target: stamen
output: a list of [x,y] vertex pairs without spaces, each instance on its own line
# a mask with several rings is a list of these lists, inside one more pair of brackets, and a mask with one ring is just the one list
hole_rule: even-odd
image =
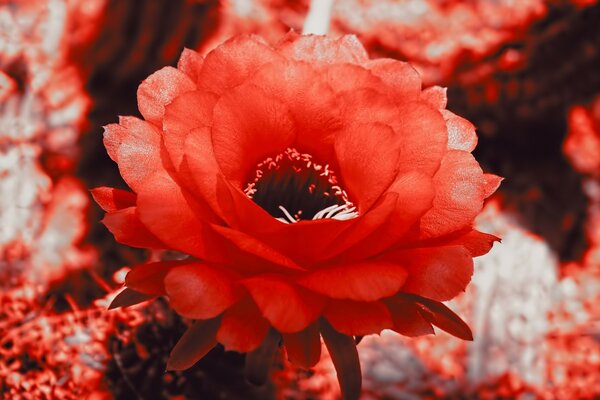
[[336,204],[333,205],[328,207],[318,212],[314,215],[313,220],[324,218],[324,214],[331,210],[336,208],[338,207],[340,207]]
[[291,215],[286,209],[286,208],[280,205],[278,208],[284,213],[285,217],[287,217],[289,221],[293,223],[297,222],[297,220],[292,216]]

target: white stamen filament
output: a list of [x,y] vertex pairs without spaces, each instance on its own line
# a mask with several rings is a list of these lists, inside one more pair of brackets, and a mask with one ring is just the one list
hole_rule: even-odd
[[[339,205],[335,204],[317,212],[312,219],[314,220],[321,219],[329,218],[339,220],[346,220],[355,218],[360,214],[356,211],[356,207],[349,204]],[[279,218],[275,218],[279,221],[286,224],[299,222],[299,220],[293,217],[286,208],[280,205],[278,208],[282,211],[285,217]]]
[[[294,223],[298,221],[286,210],[286,208],[280,205],[279,208],[284,214],[287,219],[288,217],[288,221],[285,222],[289,222]],[[280,220],[282,219],[277,218]]]

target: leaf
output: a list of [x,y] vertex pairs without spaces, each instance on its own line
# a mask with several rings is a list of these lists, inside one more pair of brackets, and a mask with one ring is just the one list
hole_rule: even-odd
[[120,307],[127,307],[131,306],[147,301],[156,297],[156,296],[141,293],[129,288],[125,288],[113,299],[108,308],[109,310],[114,309]]
[[222,318],[218,317],[209,320],[197,321],[184,333],[173,349],[167,362],[166,370],[183,370],[192,366],[203,357],[217,344],[216,335]]
[[300,332],[283,335],[283,340],[287,353],[289,361],[294,364],[307,369],[312,367],[319,361],[321,353],[321,344],[318,324],[314,323]]
[[336,331],[325,319],[321,319],[320,323],[321,333],[334,365],[337,375],[343,399],[346,400],[358,400],[360,396],[362,380],[360,364],[354,338],[351,336],[344,335]]
[[410,300],[411,300],[420,305],[420,312],[426,320],[439,328],[461,339],[471,341],[473,340],[473,335],[471,330],[467,324],[455,313],[442,303],[434,300],[429,299],[413,294],[402,293],[398,295]]
[[280,334],[272,328],[269,332],[259,347],[254,351],[247,353],[245,367],[245,375],[248,381],[259,386],[263,385],[266,381],[271,367],[273,363],[273,358],[281,339]]

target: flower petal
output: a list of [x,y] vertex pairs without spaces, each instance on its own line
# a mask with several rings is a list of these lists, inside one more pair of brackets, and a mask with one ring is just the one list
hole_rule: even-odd
[[425,103],[416,102],[412,103],[403,103],[398,106],[398,117],[393,126],[402,143],[399,167],[400,173],[404,173],[417,170],[431,176],[438,170],[441,160],[446,152],[448,139],[447,128],[440,112]]
[[226,238],[236,245],[240,249],[250,254],[255,255],[286,269],[300,271],[305,270],[293,261],[284,255],[278,252],[271,247],[251,236],[236,230],[221,226],[213,225],[213,229],[219,234]]
[[204,60],[202,56],[197,52],[188,48],[184,48],[180,57],[177,64],[177,69],[186,74],[193,82],[197,82],[200,71]]
[[470,153],[454,150],[448,152],[442,161],[439,169],[433,178],[436,191],[432,209],[427,212],[421,219],[421,237],[426,238],[442,236],[470,225],[482,208],[485,194],[483,173],[479,165]]
[[225,42],[209,53],[205,59],[198,78],[198,86],[218,94],[222,94],[228,90],[241,84],[257,70],[262,65],[271,62],[279,60],[283,61],[283,57],[276,52],[263,42],[259,36],[240,35]]
[[386,299],[385,303],[390,311],[394,323],[393,330],[400,334],[411,337],[420,336],[428,334],[435,334],[431,323],[426,320],[421,313],[421,308],[412,301],[410,301],[400,296],[395,296],[389,299]]
[[356,336],[361,336],[376,333],[380,333],[383,329],[387,329],[393,326],[392,318],[390,312],[384,304],[378,301],[368,302],[348,300],[330,300],[325,308],[323,315],[332,326],[338,331],[347,335]]
[[231,226],[236,226],[237,216],[228,182],[225,179],[215,159],[212,144],[212,140],[209,126],[188,131],[183,149],[185,154],[179,167],[178,177],[196,196],[204,201],[217,216]]
[[402,290],[403,292],[416,294],[421,296],[440,301],[444,301],[452,299],[465,289],[471,278],[473,271],[473,260],[470,252],[462,246],[449,246],[443,247],[418,248],[398,251],[384,256],[386,260],[396,262],[406,268],[409,274],[408,278]]
[[241,282],[248,290],[254,300],[260,309],[263,315],[271,324],[274,328],[283,333],[293,333],[304,329],[318,318],[324,306],[324,300],[320,295],[312,293],[305,289],[287,282],[285,279],[269,276],[257,276],[246,279]]
[[129,288],[125,288],[113,299],[108,308],[109,310],[114,309],[120,307],[127,307],[139,304],[154,298],[155,296],[142,293],[136,291]]
[[235,288],[231,276],[220,270],[201,263],[193,263],[185,265],[174,267],[167,274],[164,280],[165,289],[169,297],[171,307],[184,317],[196,319],[207,319],[215,317],[232,305],[239,299],[239,293]]
[[290,362],[300,367],[308,369],[316,365],[320,358],[321,352],[321,343],[318,324],[314,323],[301,331],[294,333],[283,334],[283,342]]
[[443,87],[437,86],[432,86],[425,89],[421,92],[420,99],[428,103],[433,107],[440,110],[445,109],[447,105],[447,89]]
[[339,63],[325,66],[321,66],[319,70],[329,85],[336,94],[361,90],[366,89],[372,89],[378,91],[384,87],[382,81],[368,70],[358,65]]
[[474,150],[477,144],[478,140],[475,130],[475,126],[467,120],[447,110],[440,110],[446,122],[448,133],[448,149],[459,150],[470,152]]
[[435,191],[431,177],[421,172],[413,171],[397,177],[395,181],[388,189],[388,193],[396,195],[396,200],[391,213],[381,227],[344,254],[344,259],[365,259],[378,254],[399,242],[403,236],[408,234],[414,229],[423,214],[431,208]]
[[313,291],[335,299],[349,299],[363,301],[373,301],[396,294],[404,284],[408,275],[406,270],[400,266],[391,263],[372,261],[365,261],[360,263],[340,265],[317,270],[310,273],[297,280],[298,283]]
[[267,320],[262,317],[259,310],[254,302],[250,298],[246,298],[227,310],[223,315],[221,325],[217,333],[217,340],[224,345],[226,351],[248,352],[257,348],[263,341],[269,330],[270,326]]
[[215,318],[205,321],[196,321],[183,335],[172,350],[168,360],[166,369],[179,371],[189,368],[206,355],[217,344],[216,335],[220,322],[220,318]]
[[126,276],[125,282],[127,287],[142,293],[159,296],[166,294],[164,283],[164,278],[171,269],[177,266],[186,265],[189,261],[161,261],[133,266]]
[[312,221],[302,221],[292,224],[279,224],[279,229],[266,232],[257,232],[256,235],[261,238],[264,243],[268,243],[283,254],[287,255],[298,264],[309,270],[313,265],[322,261],[324,256],[336,242],[336,239],[347,229],[354,225],[353,219],[345,220],[339,220],[328,218],[325,218]]
[[129,246],[142,248],[163,249],[167,247],[164,243],[149,231],[140,221],[136,211],[136,207],[130,207],[113,212],[106,213],[102,221],[101,221],[113,235],[118,242]]
[[484,181],[484,194],[485,198],[490,197],[499,187],[504,178],[493,174],[487,173],[483,173]]
[[292,32],[287,34],[277,47],[279,53],[290,59],[301,61],[307,61],[313,63],[344,63],[361,64],[368,61],[368,54],[360,42],[355,35],[345,35],[336,39],[333,39],[327,36],[315,35],[300,35]]
[[94,199],[104,211],[111,212],[134,206],[136,201],[136,197],[135,193],[109,187],[99,187],[90,190],[91,193]]
[[269,96],[278,99],[284,103],[289,109],[298,133],[294,146],[299,152],[311,154],[314,162],[324,165],[333,157],[333,133],[343,126],[336,97],[321,73],[308,63],[288,61],[284,63],[277,62],[264,65],[247,81],[259,87]]
[[104,138],[104,144],[110,156],[118,165],[122,177],[135,192],[145,185],[145,179],[158,170],[164,170],[160,155],[161,139],[159,130],[151,124],[133,117],[120,117],[119,124],[110,124],[105,127]]
[[344,253],[353,247],[360,244],[363,240],[383,226],[388,220],[390,215],[393,213],[397,197],[397,193],[385,193],[379,201],[365,214],[349,221],[353,223],[348,229],[343,230],[327,248],[323,249],[322,256],[322,260],[327,260],[335,257],[340,256],[342,260],[346,260]]
[[168,66],[156,72],[151,75],[141,83],[138,89],[137,94],[138,107],[145,120],[152,123],[158,127],[162,127],[162,120],[164,113],[164,107],[172,101],[176,97],[186,92],[191,91],[196,89],[196,85],[187,75],[175,68]]
[[381,59],[369,60],[366,64],[366,68],[373,74],[382,80],[385,85],[386,91],[394,100],[397,103],[417,100],[420,96],[421,92],[421,80],[417,71],[408,63],[392,59],[380,58]]
[[368,124],[376,122],[385,124],[395,120],[399,117],[397,106],[389,97],[374,88],[369,87],[338,92],[335,99],[341,110],[342,119],[346,121],[350,121],[363,124]]
[[361,369],[355,342],[351,336],[344,335],[337,331],[326,320],[321,320],[320,323],[321,332],[326,346],[328,350],[335,368],[341,391],[344,400],[358,400],[360,396],[362,380]]
[[150,231],[169,247],[211,262],[223,262],[229,260],[225,241],[212,230],[206,220],[210,220],[210,212],[197,202],[164,171],[159,172],[146,179],[146,185],[138,190],[137,210],[140,220]]
[[461,245],[468,250],[472,257],[477,257],[488,253],[495,242],[499,242],[501,240],[497,236],[485,233],[475,230],[471,230],[466,233],[449,240],[444,240],[443,245]]
[[214,108],[212,134],[212,142],[215,158],[221,170],[234,185],[241,188],[252,175],[258,163],[270,156],[275,156],[282,152],[294,142],[296,133],[293,119],[286,105],[265,93],[262,89],[253,85],[242,85],[228,92],[221,97]]
[[[186,149],[185,144],[186,138],[190,132],[194,131],[194,134],[207,134],[208,130],[201,130],[193,131],[198,128],[207,127],[212,126],[212,115],[213,109],[218,99],[217,95],[209,92],[201,91],[192,91],[183,94],[174,99],[171,103],[166,106],[162,125],[164,132],[163,137],[166,148],[176,170],[179,170]],[[198,154],[194,157],[201,158],[205,157],[204,154]]]
[[389,126],[378,123],[364,124],[350,126],[337,133],[335,137],[335,151],[344,185],[349,194],[351,199],[355,199],[358,204],[359,212],[366,212],[396,177],[400,155],[400,143],[395,133]]

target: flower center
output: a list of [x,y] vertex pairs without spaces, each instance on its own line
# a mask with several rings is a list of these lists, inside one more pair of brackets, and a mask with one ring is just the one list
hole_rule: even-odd
[[269,157],[257,165],[256,174],[243,191],[247,196],[281,222],[288,223],[294,223],[303,220],[313,220],[327,218],[342,220],[358,217],[358,213],[344,190],[339,186],[338,179],[328,165],[321,165],[314,162],[311,155],[299,153],[295,148],[288,148],[282,153],[273,158]]

